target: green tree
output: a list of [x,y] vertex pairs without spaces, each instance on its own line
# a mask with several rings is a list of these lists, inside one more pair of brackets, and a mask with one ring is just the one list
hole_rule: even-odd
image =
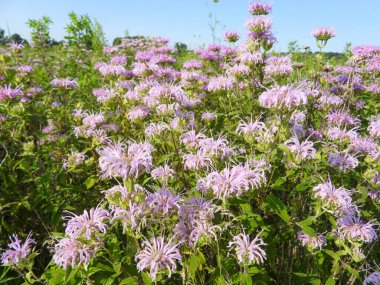
[[92,48],[95,50],[103,50],[103,47],[106,45],[107,41],[102,27],[100,23],[95,19],[94,18],[93,29]]
[[35,46],[41,47],[52,44],[51,43],[50,34],[50,30],[49,25],[53,23],[53,21],[48,17],[44,16],[40,19],[30,19],[26,22],[31,29],[31,40],[34,42]]
[[69,41],[70,44],[75,44],[79,46],[83,45],[87,48],[98,49],[102,49],[106,42],[105,36],[101,25],[96,19],[92,20],[87,14],[83,15],[78,15],[74,12],[69,13],[70,23],[66,25],[67,34],[64,38]]
[[6,44],[7,40],[7,37],[5,35],[5,30],[4,30],[0,28],[0,45],[2,45]]
[[113,44],[112,45],[114,46],[119,45],[122,41],[122,37],[117,37],[113,40]]
[[8,42],[23,43],[24,43],[28,44],[26,40],[22,38],[19,34],[15,33],[16,34],[12,34],[9,38]]
[[187,50],[187,45],[183,43],[179,42],[176,42],[175,45],[175,49],[176,53],[181,54],[185,53]]
[[294,53],[299,51],[300,49],[299,44],[298,46],[298,41],[296,40],[292,41],[291,40],[288,44],[288,52],[290,53]]
[[70,23],[66,25],[67,36],[64,37],[69,41],[70,44],[75,44],[79,45],[83,44],[89,48],[92,46],[93,35],[94,37],[93,25],[91,19],[87,14],[83,15],[78,15],[74,12],[69,13]]

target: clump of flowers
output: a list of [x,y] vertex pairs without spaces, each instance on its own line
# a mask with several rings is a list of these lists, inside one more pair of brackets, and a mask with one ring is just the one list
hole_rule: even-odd
[[312,35],[316,38],[318,47],[321,49],[326,46],[328,40],[336,36],[336,32],[333,28],[327,27],[318,27],[320,28],[316,28],[312,31]]
[[317,40],[322,41],[326,41],[336,36],[336,34],[335,30],[329,27],[318,27],[320,28],[315,28],[312,32],[312,34]]
[[214,225],[213,220],[215,216],[215,213],[219,211],[218,207],[211,202],[213,201],[208,201],[203,198],[191,198],[180,206],[178,212],[179,216],[179,220],[174,229],[176,236],[180,241],[185,242],[193,246],[202,240],[206,240],[212,239],[217,240],[217,232],[222,230],[220,226]]
[[316,154],[316,150],[313,146],[313,142],[307,140],[302,142],[300,142],[297,136],[294,137],[284,142],[285,146],[287,146],[290,152],[294,154],[297,161],[308,160],[314,158]]
[[267,59],[266,64],[264,70],[267,76],[279,78],[289,75],[293,72],[292,64],[291,60],[289,56],[272,56]]
[[157,180],[164,182],[166,185],[170,178],[174,178],[175,172],[175,171],[165,164],[164,166],[160,166],[152,170],[151,173],[152,177]]
[[352,199],[350,191],[342,187],[336,188],[332,183],[330,179],[328,179],[322,184],[317,185],[313,189],[315,197],[321,199],[322,203],[322,207],[323,207],[327,210],[334,212],[342,208],[350,208],[352,205]]
[[253,15],[265,15],[269,14],[272,10],[272,4],[268,3],[255,2],[251,3],[250,3],[248,8],[249,12]]
[[321,234],[315,236],[311,236],[303,232],[299,232],[297,236],[302,245],[306,247],[312,252],[313,252],[318,249],[321,250],[323,246],[327,245],[326,244],[326,237]]
[[244,265],[257,264],[265,263],[264,262],[266,258],[266,254],[263,248],[266,245],[260,237],[260,232],[251,242],[249,235],[241,233],[233,237],[233,241],[229,242],[229,247],[234,247],[239,263]]
[[366,277],[363,282],[364,285],[375,285],[380,284],[380,272],[375,272],[377,271],[373,272]]
[[272,20],[264,16],[257,16],[259,17],[252,18],[246,21],[245,25],[249,31],[259,34],[264,34],[270,30],[272,26]]
[[110,216],[108,211],[100,207],[92,208],[91,207],[90,211],[85,210],[83,214],[78,216],[74,214],[72,217],[68,217],[64,218],[68,221],[65,231],[66,235],[70,237],[75,239],[82,238],[89,240],[97,236],[98,233],[106,233],[108,227],[106,223],[109,219]]
[[307,104],[307,96],[300,88],[296,88],[292,86],[279,86],[281,87],[276,87],[267,91],[263,92],[259,97],[260,105],[265,108],[284,109],[289,110],[300,105],[304,105]]
[[376,240],[378,236],[374,228],[374,224],[370,222],[365,223],[361,220],[360,216],[351,215],[347,215],[340,218],[337,223],[338,228],[333,232],[339,239],[348,241],[352,243],[369,243]]
[[330,153],[330,154],[327,161],[329,165],[333,167],[338,169],[339,172],[347,172],[348,170],[356,168],[358,166],[359,162],[355,156],[353,156],[347,152],[343,152],[339,153]]
[[233,197],[238,197],[242,195],[250,189],[258,188],[266,181],[265,172],[265,167],[259,166],[253,168],[249,164],[243,165],[238,165],[230,167],[226,167],[222,172],[213,171],[204,178],[200,179],[198,182],[197,188],[206,191],[210,189],[217,198],[222,199]]
[[[31,284],[96,283],[235,284],[239,283],[312,284],[379,284],[379,270],[368,267],[379,259],[378,220],[380,193],[380,118],[378,102],[380,91],[380,46],[358,46],[340,56],[328,56],[320,51],[336,34],[330,27],[313,30],[320,53],[290,43],[288,53],[271,52],[275,39],[271,17],[272,3],[249,3],[250,18],[246,21],[247,34],[242,42],[238,32],[225,32],[225,43],[214,43],[193,52],[180,43],[171,48],[166,39],[135,36],[115,39],[112,46],[102,47],[103,38],[100,25],[87,16],[70,15],[71,22],[67,28],[69,42],[56,43],[49,38],[48,18],[27,21],[34,33],[45,39],[43,45],[14,43],[0,47],[0,210],[1,262],[5,267],[0,277],[0,283],[27,283]],[[7,236],[18,228],[22,232],[32,229],[37,242],[29,234],[24,241],[16,235]],[[51,251],[51,256],[45,251],[33,247],[40,244]],[[60,214],[64,216],[60,223],[55,223]]]
[[130,143],[128,146],[122,142],[114,143],[110,142],[109,145],[97,151],[100,154],[99,163],[101,170],[100,176],[103,178],[113,177],[117,178],[118,177],[125,179],[137,177],[146,171],[150,171],[152,164],[152,158],[151,154],[154,148],[148,143]]
[[82,164],[87,157],[86,155],[80,152],[71,151],[71,154],[68,155],[68,158],[63,160],[63,166],[61,166],[65,169],[74,168],[79,165]]
[[64,89],[76,88],[79,86],[77,82],[77,80],[69,78],[55,78],[49,83],[54,86],[61,87],[66,88]]
[[69,267],[73,268],[82,264],[82,263],[87,264],[90,262],[91,258],[95,256],[95,250],[94,246],[89,246],[75,239],[69,238],[63,238],[55,245],[53,259],[56,264],[66,270]]
[[31,237],[31,232],[27,237],[23,243],[15,233],[14,235],[10,237],[11,243],[8,244],[8,249],[3,252],[1,256],[1,259],[2,265],[7,266],[12,265],[16,265],[20,262],[27,259],[32,250],[32,246],[37,242]]
[[227,42],[234,43],[238,41],[240,37],[240,33],[236,32],[225,32],[224,37]]
[[143,241],[142,245],[142,249],[136,254],[137,268],[139,271],[143,271],[144,269],[148,269],[150,277],[153,281],[157,278],[157,274],[162,272],[167,269],[170,277],[172,272],[177,269],[177,262],[181,262],[182,258],[177,244],[173,243],[172,239],[165,243],[164,237],[161,236],[156,238],[154,237],[149,240]]

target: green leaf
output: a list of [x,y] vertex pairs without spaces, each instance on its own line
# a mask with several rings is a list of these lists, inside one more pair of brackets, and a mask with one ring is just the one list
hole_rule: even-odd
[[309,181],[305,181],[295,186],[293,189],[294,192],[303,192],[307,190],[310,186],[311,182]]
[[189,274],[191,279],[195,279],[195,274],[198,268],[199,264],[199,260],[196,254],[194,254],[190,257],[189,262]]
[[335,260],[340,260],[340,257],[346,254],[346,250],[342,250],[335,252],[331,250],[326,249],[325,252],[329,255]]
[[113,267],[115,271],[115,273],[120,274],[121,270],[121,263],[119,262],[116,263],[115,264],[114,262]]
[[297,225],[301,228],[303,232],[310,236],[315,237],[317,236],[315,231],[310,227],[308,226],[310,225],[315,221],[315,217],[313,216],[308,218],[303,221],[297,223]]
[[319,280],[321,279],[314,279],[309,282],[310,284],[311,285],[320,285],[323,283]]
[[286,157],[287,157],[289,161],[293,161],[295,160],[293,155],[290,151],[288,147],[282,144],[277,147],[282,150],[284,153],[285,151]]
[[87,178],[84,183],[87,189],[89,189],[93,187],[98,180],[98,177],[96,176],[91,176]]
[[243,213],[248,213],[246,214],[252,213],[251,205],[248,203],[242,203],[244,204],[240,204],[241,210],[242,208]]
[[330,276],[328,280],[326,281],[325,285],[335,285],[335,280],[333,276]]
[[360,274],[358,271],[348,265],[346,265],[346,267],[347,271],[348,271],[353,275],[359,280],[362,281]]
[[279,186],[281,186],[285,183],[287,179],[285,178],[287,177],[279,177],[271,186],[272,189],[277,189],[279,190],[283,188]]
[[142,278],[144,282],[145,283],[143,284],[150,285],[152,284],[151,279],[148,273],[145,272],[141,272]]
[[65,278],[64,283],[65,284],[66,284],[73,278],[74,278],[80,267],[81,266],[77,266],[72,269],[70,269],[66,270]]
[[290,224],[290,217],[287,212],[286,209],[286,208],[282,201],[275,196],[271,194],[270,194],[266,197],[265,201],[276,214],[288,224]]
[[254,284],[252,283],[252,279],[250,275],[247,273],[242,273],[240,274],[241,284],[250,285]]

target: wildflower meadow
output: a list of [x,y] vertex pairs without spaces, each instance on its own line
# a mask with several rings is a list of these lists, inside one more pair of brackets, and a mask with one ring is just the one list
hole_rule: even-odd
[[380,46],[354,46],[338,57],[328,57],[324,50],[339,33],[329,27],[317,27],[309,33],[315,38],[315,46],[287,53],[272,51],[276,39],[272,31],[272,4],[254,2],[249,5],[250,18],[245,22],[247,38],[244,42],[238,32],[226,31],[224,42],[193,50],[172,47],[166,38],[140,36],[119,38],[111,45],[104,45],[100,24],[85,15],[70,14],[65,41],[58,43],[51,40],[49,29],[52,20],[47,17],[28,21],[32,39],[30,43],[15,40],[2,43],[0,52],[0,284],[184,284],[351,284],[380,285],[380,253],[379,230],[380,206]]

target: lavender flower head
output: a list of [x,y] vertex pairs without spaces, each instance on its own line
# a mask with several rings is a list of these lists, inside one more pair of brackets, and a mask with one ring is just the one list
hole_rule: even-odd
[[11,89],[11,85],[7,85],[9,86],[0,87],[0,101],[7,99],[12,99],[16,97],[23,96],[23,93],[20,87],[12,88]]
[[332,38],[336,36],[336,32],[333,28],[327,27],[320,27],[314,29],[311,34],[318,40],[316,41],[323,41],[325,42]]
[[356,132],[356,128],[353,128],[349,130],[346,130],[346,128],[342,129],[341,127],[330,127],[328,130],[327,137],[332,140],[342,141],[347,140],[347,139],[352,140],[359,136],[360,135]]
[[233,241],[229,242],[228,247],[234,247],[236,252],[239,264],[249,265],[254,264],[258,264],[263,263],[266,258],[266,254],[262,247],[266,245],[260,237],[259,239],[260,232],[251,242],[248,234],[241,233],[233,237]]
[[62,87],[66,89],[72,88],[76,88],[79,86],[76,79],[64,78],[54,78],[50,83],[51,85],[59,87]]
[[71,154],[68,155],[68,158],[63,160],[63,169],[75,168],[77,166],[83,163],[84,161],[87,157],[86,155],[80,152],[71,151]]
[[361,58],[366,58],[371,57],[375,55],[380,54],[380,46],[367,45],[364,45],[360,46],[356,46],[352,48],[352,52],[354,56]]
[[30,254],[32,245],[36,243],[34,239],[31,238],[31,234],[30,232],[23,244],[16,234],[10,237],[11,243],[8,244],[8,249],[4,251],[1,257],[1,260],[2,264],[6,266],[11,265],[15,265],[19,263],[20,261],[25,260],[28,256]]
[[339,126],[345,125],[356,126],[359,124],[360,124],[360,120],[358,118],[354,118],[352,115],[345,111],[341,110],[332,110],[327,116],[326,114],[326,118],[330,124],[335,124]]
[[368,127],[368,132],[369,130],[370,135],[377,138],[380,137],[380,116],[379,116],[374,119],[370,121],[370,123]]
[[271,29],[272,25],[272,22],[270,18],[263,16],[259,16],[250,19],[246,21],[245,25],[250,32],[252,32],[262,34],[267,32]]
[[224,37],[227,42],[232,43],[236,42],[238,41],[240,37],[240,33],[236,32],[225,32]]
[[236,82],[236,79],[232,77],[229,77],[221,75],[219,76],[215,76],[210,78],[207,88],[208,91],[210,92],[214,92],[223,90],[226,91],[231,90]]
[[152,193],[145,198],[144,204],[147,210],[149,208],[149,212],[155,215],[166,216],[170,215],[177,212],[180,206],[182,199],[177,195],[171,193],[167,189],[163,188],[156,192]]
[[125,143],[121,142],[116,143],[110,142],[109,145],[98,151],[99,155],[99,164],[101,171],[100,177],[105,178],[120,177],[124,179],[133,177],[136,178],[145,171],[150,171],[152,163],[152,155],[153,147],[148,143],[130,143],[128,150]]
[[183,68],[186,69],[200,69],[204,66],[203,65],[202,61],[195,59],[191,60],[189,60],[185,62],[184,61]]
[[337,188],[333,185],[330,179],[328,179],[322,184],[317,185],[313,189],[315,197],[321,199],[323,206],[327,211],[332,211],[334,212],[342,208],[351,208],[352,204],[351,192],[343,187]]
[[187,202],[180,206],[178,213],[179,217],[179,220],[175,227],[174,231],[177,237],[183,242],[187,242],[190,246],[194,246],[199,240],[206,241],[209,239],[213,239],[217,240],[216,230],[221,230],[221,227],[214,225],[212,221],[215,213],[219,209],[210,201],[205,200],[202,198],[190,198]]
[[238,165],[231,167],[227,167],[221,172],[214,171],[209,174],[204,178],[199,180],[197,184],[197,188],[206,191],[209,189],[213,191],[214,195],[219,199],[223,199],[231,197],[239,197],[252,188],[259,188],[262,183],[266,181],[265,173],[263,168],[259,166],[253,169],[252,170],[248,164],[246,165]]
[[250,65],[262,64],[264,62],[263,55],[259,52],[258,51],[252,52],[248,50],[244,49],[239,56],[240,61],[245,64]]
[[313,146],[313,142],[306,140],[302,142],[300,142],[297,136],[294,136],[294,137],[284,142],[285,146],[287,146],[287,147],[291,153],[295,154],[296,157],[295,157],[297,161],[308,160],[314,158],[316,154],[316,150]]
[[85,238],[88,240],[90,240],[99,233],[106,233],[108,227],[105,221],[109,220],[110,216],[108,211],[100,207],[91,208],[89,212],[86,209],[83,214],[78,216],[74,214],[72,217],[65,217],[66,220],[68,220],[67,226],[65,230],[66,235],[67,235],[71,238],[77,239],[78,238]]
[[145,129],[145,134],[150,137],[159,135],[165,130],[169,129],[168,125],[167,125],[164,123],[158,122],[160,123],[150,123]]
[[69,266],[74,267],[83,263],[89,264],[91,258],[95,256],[95,252],[94,248],[87,245],[75,239],[69,238],[62,238],[55,246],[53,259],[56,264],[66,270]]
[[356,153],[360,152],[368,154],[372,156],[372,157],[376,157],[379,153],[378,146],[377,142],[371,137],[363,137],[357,136],[351,138],[351,142],[349,146],[350,151]]
[[376,240],[378,237],[375,229],[374,228],[375,225],[371,222],[363,223],[359,216],[351,215],[347,215],[340,218],[337,222],[338,229],[334,230],[333,234],[342,240],[346,240],[352,243],[358,242],[359,243],[369,243]]
[[113,223],[117,221],[121,222],[123,226],[123,233],[125,233],[127,229],[135,229],[138,225],[142,212],[142,210],[141,205],[136,204],[129,201],[129,204],[127,208],[116,206],[113,211],[113,218],[111,219],[111,223]]
[[284,108],[289,110],[296,106],[303,105],[307,104],[307,97],[305,93],[299,88],[295,88],[291,86],[281,86],[279,87],[275,87],[269,90],[262,93],[259,97],[260,105],[265,108],[271,108],[280,109]]
[[298,233],[298,238],[303,246],[305,246],[312,252],[319,248],[320,251],[325,244],[326,246],[326,238],[321,234],[320,234],[316,236],[311,236],[305,233],[301,232]]
[[288,56],[271,56],[266,60],[266,64],[267,64],[264,69],[266,75],[273,77],[281,77],[289,75],[293,72],[292,63],[291,58]]
[[338,153],[330,153],[327,162],[331,167],[337,168],[339,172],[343,172],[344,173],[352,169],[356,168],[359,164],[359,163],[358,159],[347,152],[342,152]]
[[254,121],[251,117],[251,120],[246,122],[245,121],[241,121],[238,126],[236,130],[237,134],[243,134],[245,138],[249,141],[252,139],[256,140],[258,142],[262,143],[266,143],[271,142],[274,138],[272,131],[267,128],[264,123],[259,121],[261,119],[259,118]]
[[373,272],[365,278],[363,282],[363,285],[376,285],[380,284],[380,272]]
[[138,106],[136,107],[135,107],[128,112],[127,115],[126,115],[129,120],[133,122],[146,117],[150,114],[150,109],[145,106]]
[[217,115],[211,112],[205,112],[201,114],[201,120],[204,121],[212,121],[216,119],[217,117]]
[[249,12],[253,15],[265,15],[269,14],[272,10],[272,4],[268,3],[255,2],[249,4],[249,9],[248,7]]
[[89,113],[83,114],[83,124],[89,126],[90,128],[94,128],[98,125],[106,121],[104,114],[101,112],[97,112],[99,113]]
[[23,43],[18,43],[14,41],[12,41],[9,45],[12,50],[16,52],[17,52],[21,51],[24,47]]
[[210,158],[203,152],[201,151],[196,152],[198,153],[192,154],[185,154],[183,155],[184,167],[186,169],[194,170],[198,170],[202,168],[208,168],[211,166],[212,162]]
[[104,102],[108,101],[117,96],[117,94],[115,90],[114,89],[100,88],[99,89],[95,89],[93,90],[93,94],[97,99],[98,102]]
[[174,177],[175,173],[176,172],[172,169],[166,164],[164,166],[160,166],[152,170],[151,173],[152,177],[157,180],[164,182],[166,184],[169,179]]
[[164,241],[164,237],[154,237],[149,240],[151,241],[145,240],[142,244],[142,249],[137,254],[135,258],[137,262],[137,268],[139,272],[143,271],[145,269],[149,269],[149,273],[152,280],[156,279],[158,273],[166,269],[167,269],[169,273],[169,278],[171,275],[171,273],[177,269],[177,262],[181,262],[182,258],[177,244],[173,244],[172,239],[167,242]]

